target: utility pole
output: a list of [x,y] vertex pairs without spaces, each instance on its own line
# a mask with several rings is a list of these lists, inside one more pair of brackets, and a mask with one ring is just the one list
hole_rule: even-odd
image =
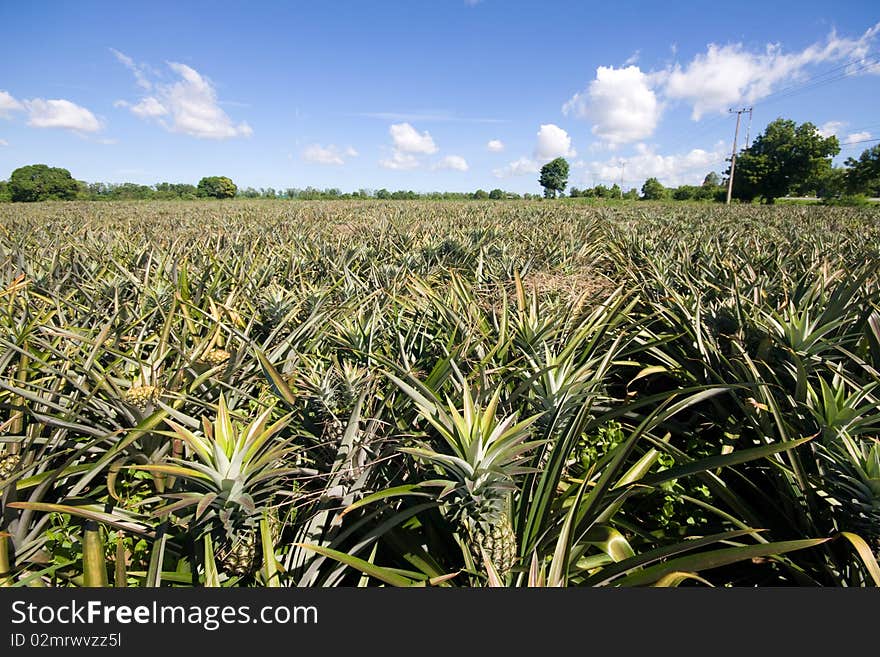
[[734,141],[733,142],[730,171],[726,201],[726,204],[729,205],[731,200],[736,156],[738,132],[740,123],[741,114],[745,112],[749,112],[751,118],[751,107],[747,108],[741,108],[737,110],[729,109],[729,113],[736,113],[737,117]]

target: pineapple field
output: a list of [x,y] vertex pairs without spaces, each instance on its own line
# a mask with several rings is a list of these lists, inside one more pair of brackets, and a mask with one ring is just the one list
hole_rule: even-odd
[[0,585],[17,587],[648,586],[878,586],[880,578],[880,212],[871,208],[629,203],[524,202],[234,201],[0,204]]

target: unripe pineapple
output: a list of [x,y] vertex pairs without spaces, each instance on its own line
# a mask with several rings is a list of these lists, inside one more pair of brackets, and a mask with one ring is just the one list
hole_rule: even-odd
[[13,476],[21,462],[21,457],[17,454],[7,454],[0,457],[0,481],[3,481]]
[[[244,523],[231,534],[221,530],[215,533],[215,538],[217,545],[217,558],[223,570],[231,575],[246,576],[257,570],[261,562],[262,553],[259,516],[254,516]],[[269,514],[268,519],[270,532],[273,544],[277,543],[280,537],[281,524],[275,514]]]
[[337,417],[331,413],[324,421],[323,424],[322,438],[329,441],[340,441],[344,436],[346,427],[344,423]]
[[230,352],[220,348],[213,348],[201,355],[197,361],[198,364],[209,367],[213,367],[221,365],[227,362],[231,356]]
[[480,522],[472,522],[467,529],[467,534],[469,538],[469,548],[473,556],[478,559],[485,553],[496,569],[499,575],[503,577],[515,566],[518,552],[518,541],[509,514],[505,512]]
[[158,387],[150,385],[132,385],[124,394],[123,399],[128,403],[136,407],[141,410],[145,410],[149,406],[157,403],[163,391]]

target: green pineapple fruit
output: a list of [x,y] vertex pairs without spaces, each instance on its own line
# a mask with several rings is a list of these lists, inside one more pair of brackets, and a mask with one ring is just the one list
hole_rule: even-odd
[[468,546],[472,554],[477,558],[484,553],[502,577],[511,570],[516,564],[518,549],[518,543],[516,535],[510,516],[509,508],[506,507],[499,511],[483,515],[483,520],[479,522],[472,521],[467,524]]
[[[238,523],[236,528],[230,533],[221,528],[214,531],[214,540],[217,547],[216,555],[222,569],[230,575],[245,576],[252,574],[260,566],[262,552],[259,515],[253,515]],[[281,524],[273,513],[268,516],[269,529],[273,544],[277,543],[280,537]]]

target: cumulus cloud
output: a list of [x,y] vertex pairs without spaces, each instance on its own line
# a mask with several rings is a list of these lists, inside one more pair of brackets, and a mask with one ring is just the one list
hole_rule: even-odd
[[571,146],[571,138],[565,130],[553,124],[542,124],[537,134],[537,140],[534,153],[537,160],[549,160],[559,157],[574,157],[577,153]]
[[697,148],[684,153],[668,155],[657,153],[650,147],[641,143],[636,145],[634,155],[629,157],[615,157],[603,162],[588,162],[585,167],[586,172],[582,181],[590,183],[594,181],[613,183],[624,179],[624,187],[640,187],[646,178],[655,177],[666,186],[677,186],[683,184],[700,184],[707,173],[723,165],[729,146],[720,140],[711,150]]
[[487,149],[492,152],[502,152],[505,147],[503,141],[496,139],[492,139],[487,144]]
[[540,169],[540,164],[532,159],[527,157],[523,156],[501,168],[497,168],[493,170],[493,175],[498,178],[506,178],[537,173]]
[[12,112],[19,111],[27,112],[28,118],[27,125],[37,128],[55,128],[66,129],[81,133],[92,133],[100,131],[103,127],[101,121],[88,109],[66,99],[46,99],[36,98],[28,100],[19,101],[6,91],[0,91],[0,118],[11,118]]
[[151,82],[147,76],[149,69],[145,66],[139,66],[129,57],[118,51],[111,49],[117,59],[133,72],[140,87],[154,92],[143,97],[137,102],[117,101],[116,106],[127,108],[140,119],[155,120],[167,130],[199,138],[220,140],[238,137],[248,137],[254,132],[246,122],[235,123],[221,107],[215,88],[211,81],[190,66],[168,61],[167,66],[178,77],[175,81],[168,83]]
[[0,90],[0,118],[9,118],[13,111],[19,111],[24,110],[24,106],[10,94],[6,91]]
[[839,130],[847,123],[840,121],[829,121],[818,127],[818,131],[821,136],[825,138],[838,134]]
[[420,166],[421,162],[417,156],[436,153],[439,149],[428,131],[420,133],[408,122],[393,124],[388,128],[392,141],[392,153],[391,157],[380,160],[379,165],[385,168],[401,170],[413,169]]
[[849,133],[843,141],[843,144],[849,144],[861,142],[871,139],[871,133],[867,131]]
[[[776,92],[782,92],[805,78],[808,68],[821,64],[843,62],[837,70],[839,75],[880,74],[880,64],[867,57],[880,32],[879,22],[856,38],[843,37],[832,31],[826,39],[814,43],[799,51],[785,52],[780,44],[769,44],[758,50],[750,49],[741,43],[708,44],[705,50],[684,63],[678,62],[660,71],[642,71],[631,58],[623,68],[599,65],[594,78],[584,90],[573,95],[562,107],[564,114],[588,120],[593,124],[591,132],[611,147],[646,139],[654,133],[664,108],[675,102],[684,102],[690,106],[692,119],[698,120],[708,113],[725,112],[732,106],[757,102]],[[835,79],[824,77],[819,83]]]
[[420,133],[409,123],[401,123],[399,124],[392,124],[389,129],[394,147],[397,151],[404,153],[431,154],[435,153],[438,149],[431,136],[427,131]]
[[592,133],[611,145],[630,143],[650,136],[656,128],[662,109],[661,104],[652,88],[653,78],[632,65],[621,68],[601,66],[597,68],[596,77],[583,92],[576,94],[562,106],[563,114],[590,120],[593,124]]
[[536,136],[536,142],[532,157],[522,156],[504,166],[493,170],[493,175],[498,178],[505,178],[533,174],[539,171],[542,164],[557,157],[576,157],[576,151],[572,148],[571,139],[567,132],[554,124],[541,124]]
[[456,155],[447,155],[440,160],[436,165],[435,168],[440,169],[448,169],[460,171],[467,171],[469,167],[466,161],[463,157]]
[[91,111],[68,100],[62,99],[44,99],[37,98],[24,101],[24,105],[29,115],[28,125],[32,127],[69,129],[78,132],[98,132],[102,127],[100,122]]
[[331,144],[325,147],[318,144],[313,144],[305,148],[302,154],[302,159],[308,162],[327,165],[341,165],[345,164],[345,158],[350,157],[354,157],[358,155],[357,151],[350,147],[345,149],[341,149],[335,145]]
[[709,44],[705,53],[700,53],[684,66],[677,64],[669,72],[664,91],[669,99],[684,99],[692,105],[692,118],[696,120],[708,112],[723,112],[735,103],[751,103],[767,96],[780,87],[781,83],[795,81],[803,77],[806,68],[817,64],[847,60],[852,60],[846,68],[846,73],[871,72],[880,73],[880,66],[866,64],[865,57],[880,29],[879,22],[856,39],[840,37],[833,30],[825,41],[812,44],[800,51],[785,53],[780,44],[768,44],[763,51],[750,52],[740,43],[723,45]]

